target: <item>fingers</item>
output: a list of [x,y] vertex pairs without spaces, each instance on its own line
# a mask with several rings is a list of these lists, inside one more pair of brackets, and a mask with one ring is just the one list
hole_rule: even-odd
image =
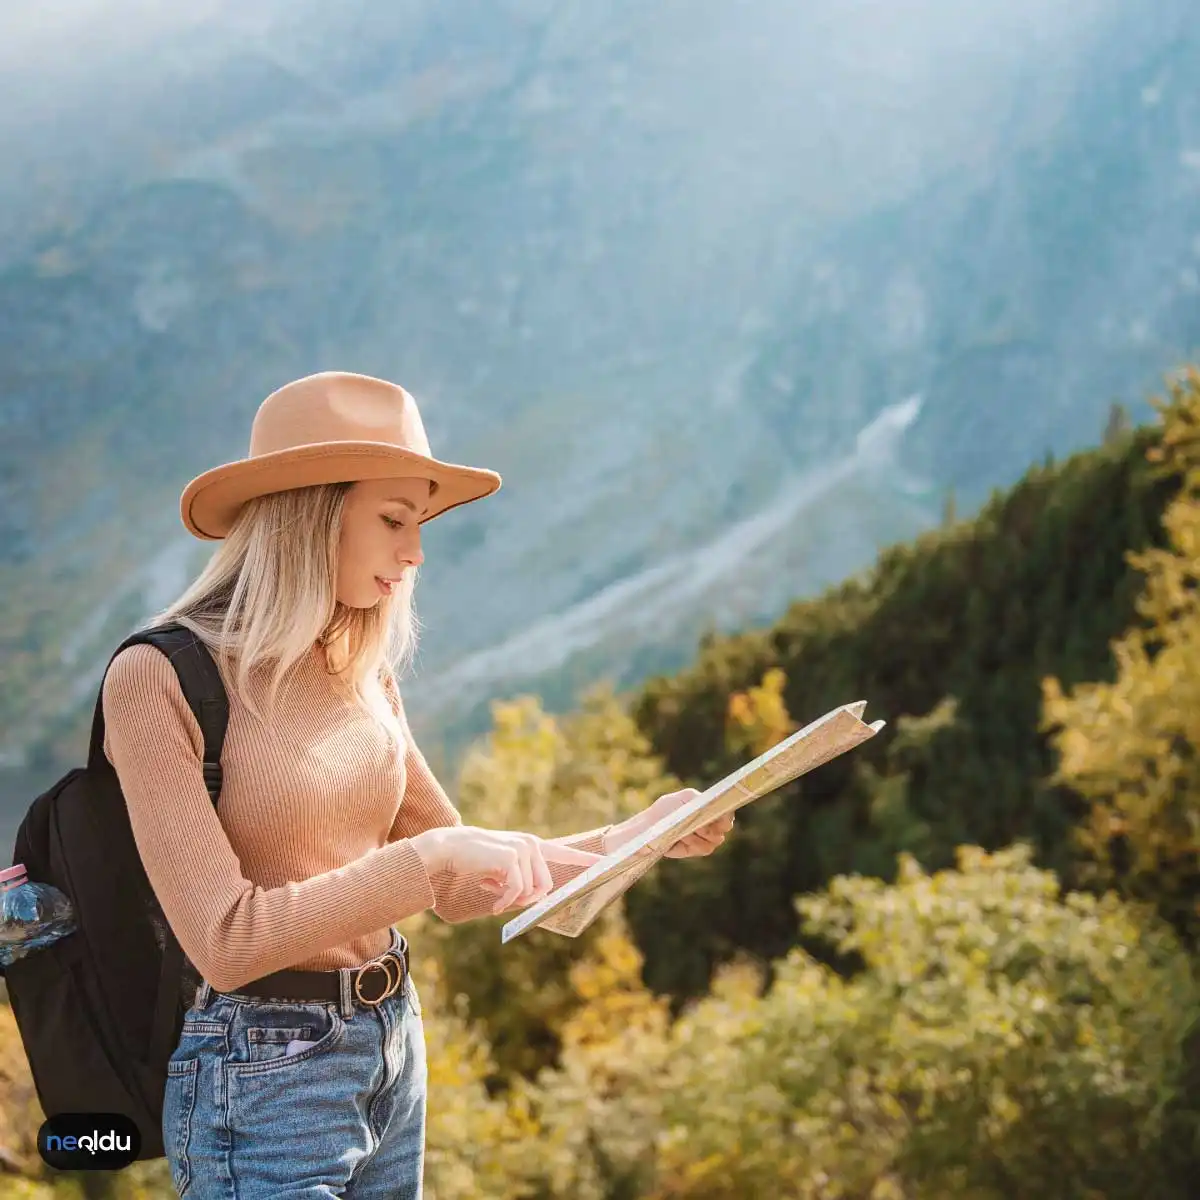
[[554,882],[545,857],[546,844],[538,838],[531,836],[530,841],[532,876],[532,881],[539,897],[553,890]]
[[557,843],[541,841],[539,846],[545,861],[587,867],[601,861],[603,856],[583,851]]
[[520,835],[524,844],[519,849],[526,888],[516,900],[517,906],[525,906],[541,899],[553,889],[553,879],[541,851],[540,839],[532,835]]
[[520,856],[515,846],[499,852],[504,864],[501,870],[504,882],[503,891],[493,907],[493,913],[500,913],[515,903],[525,889],[525,880],[523,876]]
[[729,813],[696,829],[689,837],[698,838],[706,843],[710,843],[714,848],[720,844],[731,830],[734,822],[733,814]]
[[499,913],[510,907],[527,904],[533,891],[534,870],[532,863],[532,849],[526,839],[518,837],[511,847],[512,865],[508,873],[505,890],[494,907],[494,912]]
[[503,831],[473,831],[476,835],[483,834],[485,842],[490,843],[487,856],[490,860],[483,872],[482,884],[498,895],[491,911],[496,915],[515,906],[525,906],[543,898],[554,889],[554,879],[548,864],[552,862],[586,868],[604,860],[602,856],[545,840],[531,834]]
[[721,843],[702,837],[698,831],[680,840],[672,847],[672,851],[679,851],[678,857],[689,857],[704,856],[710,854]]
[[[499,914],[515,906],[524,907],[545,897],[555,886],[548,863],[588,868],[604,860],[602,856],[525,833],[486,831],[478,831],[503,844],[494,847],[483,884],[498,895],[491,912]],[[679,840],[666,851],[666,858],[703,857],[712,854],[724,841],[734,824],[734,814],[730,812],[716,818]],[[685,802],[700,794],[696,789],[685,789],[672,795]]]
[[519,889],[511,903],[515,906],[522,906],[528,903],[533,887],[532,851],[527,841],[519,838],[516,846],[519,874]]
[[493,913],[497,914],[513,906],[524,906],[536,902],[553,890],[554,882],[546,860],[550,857],[560,858],[547,853],[548,849],[582,855],[588,866],[593,861],[599,861],[599,856],[570,851],[566,847],[554,846],[533,835],[516,834],[512,850],[512,865],[509,869],[503,891],[493,907]]
[[699,828],[679,840],[665,853],[667,857],[680,858],[706,856],[712,853],[724,843],[726,835],[733,825],[733,814],[726,815]]

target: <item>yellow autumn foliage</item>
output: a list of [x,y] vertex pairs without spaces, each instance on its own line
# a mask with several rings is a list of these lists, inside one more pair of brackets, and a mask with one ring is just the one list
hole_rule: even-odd
[[1137,608],[1142,620],[1114,642],[1115,680],[1081,684],[1066,692],[1056,678],[1044,681],[1044,723],[1059,757],[1055,778],[1088,799],[1091,812],[1079,829],[1079,839],[1100,882],[1118,884],[1128,895],[1149,899],[1194,938],[1200,929],[1196,897],[1200,878],[1200,371],[1191,369],[1172,382],[1170,403],[1155,402],[1165,422],[1158,455],[1165,469],[1180,476],[1183,484],[1162,518],[1168,545],[1129,556],[1145,578]]
[[[523,829],[549,838],[594,829],[632,815],[678,784],[664,773],[631,719],[606,687],[588,693],[580,711],[564,719],[545,713],[536,698],[526,697],[493,705],[493,731],[466,757],[455,800],[466,822],[492,828]],[[531,1077],[558,1057],[560,1030],[580,1002],[568,979],[571,966],[611,927],[616,913],[608,911],[579,939],[535,933],[501,946],[500,929],[506,917],[486,918],[451,927],[432,920],[423,924],[423,942],[440,961],[449,995],[469,997],[471,1017],[484,1028],[501,1078],[516,1074]]]
[[786,685],[786,675],[780,668],[771,668],[765,672],[761,683],[742,692],[734,692],[728,700],[726,735],[730,750],[756,757],[781,742],[797,729],[788,712],[783,692]]

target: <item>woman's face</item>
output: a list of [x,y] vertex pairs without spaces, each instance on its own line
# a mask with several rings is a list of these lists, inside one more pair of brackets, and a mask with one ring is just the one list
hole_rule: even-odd
[[430,490],[429,480],[414,478],[391,478],[356,482],[346,496],[339,547],[337,598],[346,607],[371,608],[390,593],[388,581],[398,581],[406,570],[417,567],[423,560],[418,519],[428,505]]

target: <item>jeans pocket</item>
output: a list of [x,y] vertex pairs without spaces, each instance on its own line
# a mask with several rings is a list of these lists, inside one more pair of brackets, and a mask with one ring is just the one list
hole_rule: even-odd
[[181,1060],[172,1059],[168,1063],[163,1105],[162,1133],[173,1186],[178,1196],[183,1197],[191,1182],[190,1145],[193,1118],[196,1106],[198,1059],[192,1058]]
[[315,1025],[309,1024],[289,1026],[248,1026],[246,1031],[248,1043],[248,1062],[253,1063],[269,1062],[278,1059],[288,1057],[318,1043],[323,1033]]
[[240,1075],[283,1069],[309,1061],[330,1049],[342,1036],[345,1025],[335,1006],[291,1005],[246,1005],[235,1021],[232,1031],[231,1057],[227,1061],[228,1070]]

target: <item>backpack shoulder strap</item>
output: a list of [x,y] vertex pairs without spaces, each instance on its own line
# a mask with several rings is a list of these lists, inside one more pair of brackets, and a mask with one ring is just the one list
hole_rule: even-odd
[[[167,656],[179,679],[182,691],[202,731],[204,747],[202,768],[205,783],[213,803],[217,805],[222,783],[221,757],[228,723],[228,698],[216,664],[207,648],[193,631],[182,625],[173,623],[137,632],[126,638],[110,657],[109,663],[127,647],[137,644],[151,644]],[[94,714],[88,759],[88,769],[101,768],[108,764],[103,752],[104,730],[102,697],[104,681],[102,677]]]
[[[151,644],[167,656],[179,679],[183,694],[201,729],[203,737],[203,777],[213,805],[217,807],[222,784],[221,758],[228,721],[228,698],[216,664],[207,648],[191,630],[175,623],[139,631],[125,639],[110,658],[108,666],[121,651],[134,644]],[[180,1021],[180,981],[186,958],[173,931],[168,926],[161,960],[150,1042],[150,1062],[163,1069],[177,1041]],[[111,768],[103,753],[104,726],[102,709],[103,681],[102,677],[94,715],[88,761],[89,769]]]

